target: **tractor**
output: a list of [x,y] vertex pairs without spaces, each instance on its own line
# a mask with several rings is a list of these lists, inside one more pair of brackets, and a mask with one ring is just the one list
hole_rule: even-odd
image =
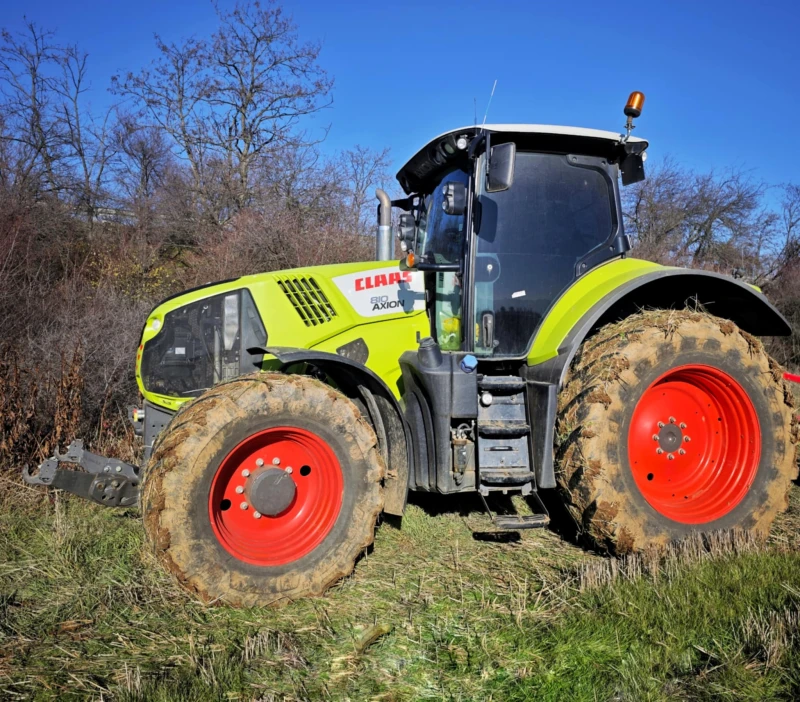
[[[141,467],[89,452],[78,439],[23,478],[29,483],[60,488],[107,506],[140,506],[146,534],[161,562],[183,587],[204,601],[240,606],[277,604],[319,594],[352,571],[359,556],[371,545],[381,513],[402,517],[410,490],[441,494],[476,493],[499,531],[544,527],[550,520],[545,504],[561,506],[582,541],[612,556],[665,545],[695,532],[734,529],[765,533],[786,502],[796,472],[797,423],[787,374],[766,352],[758,336],[789,335],[791,327],[756,286],[715,272],[669,267],[631,257],[621,209],[620,188],[643,180],[648,142],[631,134],[645,97],[637,91],[628,99],[624,132],[528,124],[485,124],[451,130],[423,146],[396,175],[405,197],[393,200],[379,189],[376,260],[263,273],[207,285],[163,301],[147,316],[136,358],[136,376],[143,400],[130,416],[145,448]],[[490,508],[499,495],[521,495],[536,509],[525,515]]]

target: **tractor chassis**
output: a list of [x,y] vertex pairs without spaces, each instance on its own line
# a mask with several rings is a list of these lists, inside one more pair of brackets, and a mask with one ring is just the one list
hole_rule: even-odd
[[[56,450],[55,455],[42,463],[35,474],[31,474],[27,466],[23,469],[23,478],[27,484],[59,488],[108,507],[119,507],[136,506],[139,496],[140,468],[117,459],[100,456],[84,449],[82,440],[74,440],[63,455]],[[77,465],[86,472],[59,467],[63,463]]]

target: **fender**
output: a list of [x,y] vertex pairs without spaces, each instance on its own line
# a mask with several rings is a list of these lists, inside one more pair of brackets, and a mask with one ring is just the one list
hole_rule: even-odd
[[[561,304],[573,289],[568,289],[553,306],[548,316],[558,322],[561,315],[571,318],[571,326],[562,334],[555,351],[547,350],[541,342],[537,351],[545,355],[536,363],[538,334],[533,343],[523,375],[528,381],[530,406],[532,415],[534,460],[538,487],[551,488],[556,486],[552,452],[558,392],[574,357],[586,337],[600,327],[627,317],[642,309],[678,309],[696,305],[719,317],[731,320],[745,331],[756,336],[783,336],[791,334],[791,327],[781,313],[756,288],[721,274],[704,271],[662,267],[631,259],[629,265],[616,267],[620,275],[602,276],[604,280],[619,283],[610,290],[603,290],[602,283],[594,287],[602,296],[587,294],[571,301],[567,310]],[[620,260],[607,265],[609,269],[625,261]],[[551,325],[549,344],[554,336]],[[606,265],[592,271],[600,272]],[[581,283],[580,278],[572,288]]]
[[247,349],[250,354],[270,354],[282,364],[279,370],[284,371],[291,366],[302,363],[313,364],[331,378],[342,391],[351,398],[358,398],[364,406],[377,436],[380,451],[387,468],[384,512],[402,517],[408,493],[409,475],[413,473],[413,456],[410,437],[411,433],[397,399],[381,378],[371,370],[358,362],[336,354],[299,348],[281,347],[255,347]]

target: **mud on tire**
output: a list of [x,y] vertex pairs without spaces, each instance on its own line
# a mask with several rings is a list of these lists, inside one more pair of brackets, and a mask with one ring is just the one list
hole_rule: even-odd
[[[607,326],[587,340],[572,363],[559,397],[555,445],[557,486],[584,539],[596,548],[618,554],[664,544],[693,532],[732,528],[766,533],[775,517],[788,506],[788,491],[797,473],[796,446],[799,434],[792,393],[778,364],[768,357],[760,341],[736,327],[732,322],[696,311],[648,311]],[[710,368],[742,389],[749,398],[760,429],[760,456],[752,460],[752,483],[744,485],[737,505],[708,511],[713,518],[680,521],[665,507],[654,508],[636,482],[629,457],[629,438],[634,412],[642,397],[659,379],[679,367]],[[691,495],[677,495],[677,499],[692,499]],[[657,434],[643,438],[657,442]],[[652,443],[654,452],[660,444]]]
[[[160,561],[184,588],[205,601],[247,606],[280,604],[302,597],[322,594],[331,584],[352,571],[356,558],[373,540],[376,520],[383,506],[382,480],[385,472],[374,432],[353,403],[342,394],[316,380],[303,376],[259,373],[218,385],[180,411],[159,439],[145,473],[142,494],[142,510],[146,533]],[[236,558],[219,540],[211,523],[210,496],[215,475],[234,450],[251,436],[272,428],[279,432],[281,427],[293,427],[320,438],[332,451],[341,469],[342,491],[339,511],[322,541],[294,561],[273,565],[261,565]]]

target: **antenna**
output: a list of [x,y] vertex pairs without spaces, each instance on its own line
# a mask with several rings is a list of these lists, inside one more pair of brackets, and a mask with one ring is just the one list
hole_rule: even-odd
[[497,79],[495,79],[493,86],[486,109],[482,125],[482,128],[485,127],[486,121],[491,103],[492,99],[494,95],[497,84]]

